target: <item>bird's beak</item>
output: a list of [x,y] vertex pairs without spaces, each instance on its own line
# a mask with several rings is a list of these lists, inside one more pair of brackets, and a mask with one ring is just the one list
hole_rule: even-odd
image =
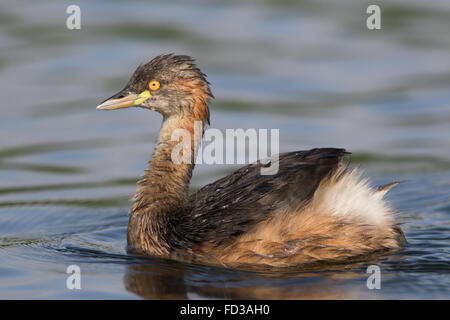
[[117,99],[114,97],[120,95],[118,94],[106,100],[102,103],[96,107],[96,109],[105,110],[113,110],[122,108],[126,108],[140,105],[144,102],[151,97],[150,91],[146,90],[139,94],[140,95],[134,94],[129,94],[122,98]]

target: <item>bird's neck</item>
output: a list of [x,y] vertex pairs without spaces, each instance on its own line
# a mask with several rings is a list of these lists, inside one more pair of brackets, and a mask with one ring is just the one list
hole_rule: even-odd
[[135,197],[137,208],[145,207],[144,213],[150,213],[160,211],[165,211],[184,206],[187,202],[188,196],[189,184],[195,164],[196,151],[201,139],[203,131],[203,123],[201,119],[197,119],[193,117],[184,117],[172,116],[164,119],[160,132],[156,147],[148,166],[140,182]]
[[[194,167],[194,160],[196,156],[196,146],[201,140],[205,120],[194,117],[180,118],[174,116],[164,119],[156,147],[151,160],[139,184],[130,213],[127,236],[128,245],[148,254],[167,255],[173,250],[175,242],[179,247],[180,243],[178,228],[184,228],[175,221],[182,221],[183,215],[189,212],[188,194],[190,181]],[[173,141],[173,137],[178,137],[180,132],[185,134],[189,133],[188,139],[190,140],[189,148],[183,152],[190,149],[191,156],[189,161],[180,161],[174,158],[180,149],[180,140]],[[195,124],[200,124],[200,139],[194,135]]]

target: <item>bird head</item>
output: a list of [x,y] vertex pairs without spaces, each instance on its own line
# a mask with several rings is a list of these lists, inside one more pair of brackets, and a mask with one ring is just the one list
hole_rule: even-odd
[[139,107],[157,111],[166,118],[173,116],[190,116],[209,123],[209,112],[208,105],[209,99],[213,97],[206,76],[197,67],[191,57],[184,55],[179,55],[169,54],[167,55],[161,55],[156,57],[146,64],[139,66],[132,75],[125,88],[98,105],[96,109],[107,110],[112,110],[133,107]]

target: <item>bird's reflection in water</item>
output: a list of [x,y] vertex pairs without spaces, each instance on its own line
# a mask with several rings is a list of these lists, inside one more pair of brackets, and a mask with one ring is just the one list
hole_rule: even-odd
[[188,299],[187,295],[188,289],[184,281],[184,272],[180,267],[180,269],[169,272],[162,270],[160,265],[156,264],[138,264],[127,266],[126,274],[124,279],[125,283],[125,289],[145,299]]
[[124,281],[127,290],[145,299],[180,299],[201,298],[236,299],[370,299],[382,297],[379,290],[369,290],[366,286],[367,278],[371,275],[366,273],[367,266],[380,263],[379,260],[372,258],[363,262],[355,262],[343,265],[320,265],[308,266],[308,269],[298,270],[243,271],[204,266],[200,266],[173,261],[157,261],[153,263],[144,262],[128,265]]

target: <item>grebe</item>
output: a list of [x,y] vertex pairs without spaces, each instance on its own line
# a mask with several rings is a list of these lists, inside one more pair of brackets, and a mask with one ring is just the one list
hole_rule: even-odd
[[130,212],[127,234],[128,245],[135,251],[143,254],[234,267],[245,265],[289,266],[320,261],[340,262],[375,252],[402,248],[404,236],[395,219],[395,210],[382,199],[384,195],[395,183],[372,189],[356,170],[349,170],[342,162],[342,157],[348,153],[344,149],[323,148],[279,154],[279,171],[273,175],[260,175],[261,162],[248,165],[190,195],[188,189],[195,162],[177,164],[171,160],[172,149],[180,142],[171,140],[173,132],[180,127],[191,132],[191,147],[194,158],[197,141],[194,137],[194,121],[201,121],[203,128],[209,123],[209,101],[213,97],[205,74],[200,71],[190,56],[169,54],[158,56],[146,64],[138,67],[123,90],[101,103],[96,109],[111,110],[135,106],[159,112],[163,117],[162,126],[152,158],[139,183]]

